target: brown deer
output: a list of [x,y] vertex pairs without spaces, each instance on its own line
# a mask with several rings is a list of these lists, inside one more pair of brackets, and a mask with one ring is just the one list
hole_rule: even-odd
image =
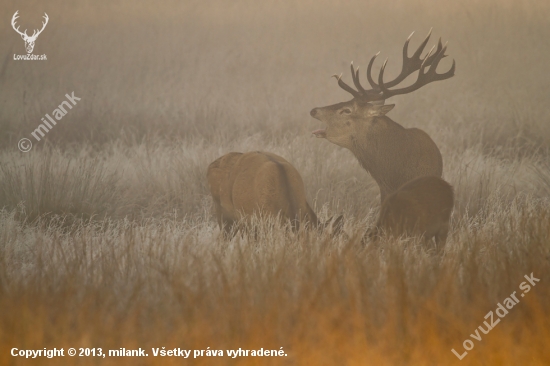
[[[374,61],[379,53],[373,56],[367,68],[367,79],[372,88],[367,90],[362,87],[359,78],[359,69],[355,69],[352,61],[351,66],[352,79],[357,91],[342,81],[341,76],[336,76],[339,86],[353,96],[353,100],[311,110],[311,116],[327,124],[327,128],[314,131],[314,135],[319,138],[325,138],[331,142],[348,149],[356,156],[363,168],[368,171],[379,186],[382,202],[391,193],[407,182],[415,178],[428,175],[441,177],[443,165],[440,151],[428,134],[418,128],[406,128],[385,116],[395,105],[384,105],[384,101],[392,96],[410,93],[431,82],[447,79],[454,75],[455,67],[454,59],[450,70],[443,74],[436,73],[436,69],[441,59],[445,57],[446,45],[443,46],[440,39],[437,48],[433,47],[423,58],[420,57],[431,35],[431,31],[412,56],[408,58],[408,44],[414,32],[407,39],[403,48],[403,64],[401,72],[394,80],[385,83],[383,79],[387,58],[380,71],[377,84],[372,78],[371,71]],[[412,85],[403,88],[391,89],[399,84],[415,71],[419,71],[417,79]]]
[[423,176],[408,182],[387,197],[383,203],[378,221],[375,227],[367,232],[367,237],[373,238],[385,233],[395,236],[405,235],[423,237],[424,241],[428,242],[435,238],[436,248],[440,248],[445,244],[448,233],[450,216],[454,205],[454,196],[452,186],[441,178],[434,176]]
[[[253,152],[243,153],[233,152],[222,156],[208,166],[207,177],[214,203],[216,216],[221,230],[227,236],[237,222],[251,218],[255,214],[268,215],[274,217],[279,217],[283,222],[290,220],[293,229],[298,229],[300,225],[307,225],[311,227],[324,228],[325,224],[320,223],[315,213],[308,204],[302,179],[299,173],[290,163],[280,156],[266,152]],[[333,232],[341,230],[342,222],[342,215],[333,222]]]

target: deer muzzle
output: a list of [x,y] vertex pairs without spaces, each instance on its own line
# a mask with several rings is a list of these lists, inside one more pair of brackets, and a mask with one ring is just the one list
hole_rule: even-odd
[[[324,129],[320,129],[313,131],[312,134],[313,135],[318,138],[326,138],[326,130]],[[310,111],[310,115],[315,118],[319,120],[319,108],[315,108]]]

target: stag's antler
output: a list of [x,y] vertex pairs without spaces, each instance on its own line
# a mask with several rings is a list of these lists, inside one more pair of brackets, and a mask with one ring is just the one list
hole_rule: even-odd
[[11,22],[11,24],[13,28],[16,32],[22,36],[28,37],[25,29],[25,32],[23,32],[19,31],[19,27],[18,25],[16,29],[16,20],[19,16],[18,15],[18,9],[13,16]]
[[47,14],[46,14],[42,17],[46,20],[45,21],[41,23],[43,24],[42,29],[38,30],[34,30],[32,36],[28,36],[26,32],[27,30],[26,28],[24,32],[19,31],[19,27],[18,25],[16,29],[16,19],[19,18],[18,13],[18,9],[13,16],[11,22],[13,29],[23,37],[26,39],[36,39],[41,32],[43,31],[47,24],[49,20],[49,18]]
[[43,31],[47,24],[49,20],[49,18],[47,14],[45,13],[46,14],[42,17],[46,20],[43,22],[42,23],[43,25],[41,30],[40,31],[36,30],[34,31],[32,36],[31,37],[31,38],[35,38]]
[[[436,71],[437,67],[441,59],[446,56],[444,54],[447,47],[445,44],[440,51],[434,53],[433,47],[420,65],[418,77],[415,83],[407,87],[399,89],[389,90],[389,83],[387,86],[383,81],[383,76],[387,62],[387,58],[379,72],[379,85],[385,100],[386,99],[394,95],[406,94],[414,91],[431,82],[447,79],[454,76],[455,66],[456,65],[454,59],[450,69],[445,73],[439,75]],[[428,65],[429,58],[432,57],[432,61],[430,67],[426,73],[425,69]]]
[[[367,68],[367,80],[373,89],[367,90],[361,86],[359,78],[359,68],[355,69],[352,61],[351,66],[352,79],[357,91],[352,88],[341,80],[341,76],[337,77],[339,86],[350,93],[355,97],[368,101],[375,101],[384,100],[394,95],[410,93],[431,82],[439,80],[443,80],[454,76],[455,66],[454,59],[450,70],[443,74],[439,74],[435,71],[441,59],[445,57],[446,45],[443,46],[440,38],[438,43],[437,48],[433,47],[423,59],[420,56],[429,40],[431,34],[431,30],[412,56],[408,58],[408,46],[414,32],[407,38],[403,48],[403,64],[401,72],[395,79],[386,83],[383,82],[383,76],[388,59],[385,61],[380,71],[377,84],[372,78],[371,73],[373,64],[379,52],[372,57]],[[411,86],[399,89],[390,90],[389,88],[396,86],[416,71],[420,71],[417,81]],[[429,65],[430,68],[426,73],[425,70]]]

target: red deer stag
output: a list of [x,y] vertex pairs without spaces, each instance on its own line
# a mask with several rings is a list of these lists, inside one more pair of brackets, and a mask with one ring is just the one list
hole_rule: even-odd
[[[351,64],[352,79],[357,91],[342,81],[341,76],[336,76],[340,87],[353,95],[353,100],[311,110],[311,116],[327,124],[327,128],[314,131],[314,135],[319,138],[325,138],[335,144],[348,149],[356,156],[363,168],[368,171],[379,186],[382,201],[389,195],[405,183],[415,178],[428,175],[441,177],[443,164],[440,151],[428,134],[418,128],[406,128],[385,116],[395,105],[384,105],[384,101],[392,96],[410,93],[431,82],[448,79],[454,75],[455,61],[447,73],[437,74],[436,69],[441,59],[445,57],[446,45],[443,46],[440,39],[437,48],[433,47],[423,58],[420,57],[430,37],[431,31],[412,56],[408,58],[408,46],[412,33],[403,46],[403,63],[401,72],[393,81],[383,82],[387,59],[381,69],[376,84],[371,75],[371,70],[378,53],[372,57],[367,69],[367,79],[372,88],[367,90],[362,87],[359,78],[359,71]],[[417,79],[412,85],[403,88],[391,89],[403,81],[415,71],[419,71]]]
[[409,181],[387,197],[383,203],[378,221],[375,227],[367,232],[367,237],[377,237],[381,232],[396,236],[404,235],[422,237],[427,242],[434,238],[438,250],[445,244],[448,233],[450,216],[454,205],[454,196],[452,186],[442,179],[434,176],[425,176]]
[[[227,237],[236,222],[248,219],[255,214],[266,214],[284,221],[290,220],[293,228],[297,229],[300,225],[308,224],[314,227],[323,228],[326,224],[321,224],[316,215],[307,202],[302,178],[298,172],[290,163],[280,156],[266,152],[255,152],[241,153],[233,152],[220,157],[208,166],[207,177],[215,208],[217,220],[221,229]],[[341,230],[342,220],[342,215],[333,222],[333,230]]]

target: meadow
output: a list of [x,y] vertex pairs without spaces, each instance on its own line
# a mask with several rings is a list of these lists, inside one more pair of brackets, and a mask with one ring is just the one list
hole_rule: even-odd
[[[550,3],[532,0],[476,1],[389,0],[382,2],[312,0],[292,1],[135,1],[19,2],[6,0],[0,50],[0,365],[120,365],[186,364],[197,365],[550,365],[550,128],[548,51]],[[406,127],[419,127],[430,135],[443,153],[444,178],[454,186],[456,200],[449,238],[440,254],[413,238],[387,239],[361,246],[361,235],[375,222],[380,208],[378,187],[350,152],[310,134],[323,124],[309,116],[310,109],[351,99],[330,76],[339,73],[350,84],[349,64],[352,60],[364,72],[371,57],[381,50],[375,74],[388,56],[388,78],[400,72],[402,44],[413,30],[412,50],[433,26],[429,48],[441,37],[448,45],[447,57],[439,66],[445,71],[456,60],[456,76],[388,101],[397,105],[387,116]],[[310,204],[322,219],[344,213],[344,232],[337,236],[304,230],[293,232],[267,219],[257,219],[257,235],[222,239],[214,217],[206,179],[207,164],[229,151],[269,151],[285,157],[302,175]],[[28,359],[9,355],[12,349],[62,348],[146,349],[150,357],[75,357]],[[469,335],[507,298],[532,274],[540,280],[489,333],[476,340]],[[50,22],[37,40],[34,54],[47,54],[48,61],[15,61],[12,54],[25,54],[24,43],[7,21],[19,9],[21,29],[38,27],[45,11]],[[30,133],[72,92],[82,100],[39,142]],[[224,351],[223,357],[153,357],[151,348]],[[227,357],[227,350],[282,349],[286,357]],[[23,154],[17,147],[21,137],[33,140],[32,150]],[[462,355],[467,338],[474,346],[461,361],[450,349]]]

